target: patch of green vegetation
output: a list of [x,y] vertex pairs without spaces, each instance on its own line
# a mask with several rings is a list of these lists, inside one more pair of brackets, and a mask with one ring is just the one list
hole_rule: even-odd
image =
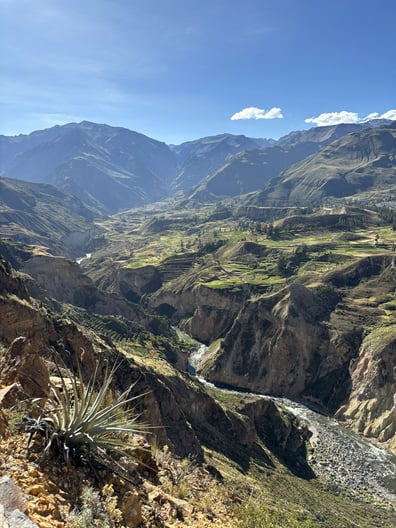
[[240,282],[239,278],[234,278],[230,279],[226,279],[222,280],[217,279],[204,283],[208,288],[221,290],[226,289],[233,289],[238,288],[239,285],[240,287]]
[[386,343],[391,343],[392,341],[396,341],[396,325],[395,323],[388,326],[381,326],[374,329],[366,336],[363,344],[364,348],[369,347],[374,353],[382,349]]
[[3,343],[0,342],[0,358],[4,356],[7,350],[7,346]]
[[391,313],[395,311],[396,311],[396,299],[392,299],[394,300],[385,301],[387,302],[381,304],[380,307],[386,311]]
[[[121,223],[120,218],[113,224],[106,220],[107,235],[108,241],[117,246],[113,253],[119,255],[118,260],[123,266],[134,269],[148,265],[160,266],[167,258],[179,255],[196,253],[202,265],[206,266],[209,273],[207,278],[197,277],[198,282],[208,283],[211,288],[222,288],[235,287],[236,281],[254,285],[265,284],[266,279],[262,274],[252,277],[249,268],[264,269],[264,264],[275,256],[240,255],[239,257],[233,254],[233,245],[243,242],[253,242],[261,245],[269,251],[281,251],[292,254],[301,246],[307,246],[308,259],[294,271],[299,277],[314,273],[320,274],[332,270],[345,259],[351,259],[382,252],[391,249],[396,240],[396,235],[391,226],[379,224],[379,216],[375,213],[367,213],[364,227],[359,223],[362,214],[361,210],[357,210],[355,223],[353,212],[348,214],[348,225],[334,229],[320,224],[318,212],[311,216],[315,220],[309,224],[310,215],[304,215],[304,222],[298,227],[298,231],[293,232],[293,223],[289,222],[285,231],[280,228],[281,221],[273,225],[279,230],[277,237],[268,236],[268,225],[239,217],[226,216],[216,219],[216,204],[198,210],[186,210],[162,211],[161,216],[164,229],[155,233],[138,231],[142,225],[156,218],[151,211],[147,221],[147,212],[141,214],[137,211],[123,213]],[[210,269],[210,259],[217,255],[218,244],[221,240],[227,249],[223,256],[219,255],[219,263],[232,277],[217,276]],[[327,266],[320,256],[328,253]],[[156,228],[160,229],[162,223],[157,221]],[[325,212],[328,218],[330,210]]]
[[271,528],[314,528],[318,526],[313,517],[305,512],[298,514],[287,512],[275,507],[269,507],[263,498],[252,496],[242,504],[234,507],[234,515],[236,516],[238,528],[256,528],[260,527]]
[[330,262],[323,262],[315,260],[310,260],[301,266],[298,270],[298,276],[304,276],[309,273],[310,275],[314,274],[322,275],[337,268],[337,264]]

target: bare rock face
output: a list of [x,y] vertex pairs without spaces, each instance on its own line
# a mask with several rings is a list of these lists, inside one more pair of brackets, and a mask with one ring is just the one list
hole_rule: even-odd
[[80,305],[84,298],[86,303],[94,303],[95,288],[91,280],[82,273],[77,263],[62,257],[56,257],[44,255],[38,255],[33,257],[25,263],[23,270],[34,278],[41,287],[46,290],[48,295],[58,300],[73,304]]
[[116,267],[108,271],[105,276],[100,279],[100,287],[109,292],[118,294],[130,302],[138,302],[144,294],[153,292],[160,288],[162,284],[160,273],[156,267],[151,265],[147,265],[134,269]]
[[[153,317],[148,316],[141,307],[134,303],[136,299],[126,297],[124,291],[120,292],[115,291],[108,293],[99,289],[89,277],[83,273],[79,265],[75,262],[65,258],[46,255],[38,255],[33,257],[24,264],[22,271],[30,275],[38,286],[32,291],[38,299],[48,303],[50,297],[60,302],[72,304],[101,315],[123,316],[131,321],[136,326],[150,326]],[[121,287],[128,288],[127,284],[124,280]]]
[[11,478],[7,476],[2,476],[0,479],[0,501],[4,508],[5,512],[10,512],[16,509],[23,511],[25,511],[27,506],[27,501],[23,496],[21,491],[15,484]]
[[7,476],[2,476],[0,479],[0,526],[3,528],[38,528],[38,526],[34,523],[23,513],[27,507],[27,501],[24,497],[20,489],[16,486],[11,478]]
[[0,363],[1,378],[3,383],[9,385],[19,382],[28,397],[44,397],[48,396],[49,388],[49,372],[43,359],[41,358],[37,349],[32,342],[24,337],[19,337],[14,340]]
[[28,299],[28,294],[21,278],[15,274],[10,264],[0,255],[0,295],[4,292],[10,293],[17,296],[22,299]]
[[209,343],[224,335],[230,328],[234,319],[238,314],[246,300],[246,294],[243,292],[230,292],[226,290],[218,290],[207,287],[203,285],[192,287],[183,287],[181,291],[174,291],[165,289],[153,295],[150,301],[150,306],[159,312],[169,315],[174,313],[178,321],[185,320],[184,327],[185,331],[198,340],[205,343]]
[[291,415],[286,409],[278,407],[275,402],[270,399],[258,399],[246,403],[240,408],[240,412],[249,416],[259,437],[296,475],[306,478],[312,478],[314,475],[307,462],[306,454],[306,442],[309,437],[308,429],[303,425],[299,423],[295,416]]
[[29,339],[40,341],[43,334],[48,338],[55,337],[55,334],[51,322],[47,320],[43,313],[38,310],[28,303],[21,302],[20,298],[8,297],[0,297],[0,336],[6,343],[10,344],[16,337],[23,336]]
[[379,328],[369,334],[363,342],[358,358],[352,363],[350,368],[352,385],[351,393],[347,404],[341,407],[337,414],[338,417],[349,420],[357,430],[367,436],[376,438],[382,442],[387,442],[394,453],[396,453],[396,365],[395,361],[396,351],[396,325],[388,327]]
[[[247,303],[237,316],[230,330],[226,335],[214,357],[203,363],[202,370],[210,381],[244,388],[257,392],[277,395],[296,396],[310,392],[310,388],[314,386],[335,370],[342,369],[347,372],[348,361],[354,353],[342,336],[327,326],[326,319],[329,310],[320,295],[302,285],[292,284],[283,294],[272,299],[263,298]],[[332,399],[339,403],[345,395],[340,387],[340,392],[335,394],[330,392],[324,398],[326,404]]]

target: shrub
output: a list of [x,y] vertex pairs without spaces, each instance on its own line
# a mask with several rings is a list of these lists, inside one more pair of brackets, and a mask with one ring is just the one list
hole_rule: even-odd
[[[38,418],[28,415],[16,426],[29,434],[28,449],[33,438],[37,437],[41,438],[43,447],[42,461],[61,455],[66,462],[73,465],[99,463],[114,470],[118,465],[116,459],[127,454],[126,449],[130,447],[130,435],[141,434],[147,431],[147,425],[138,422],[138,415],[130,409],[130,404],[140,396],[130,397],[131,386],[117,397],[112,398],[111,386],[117,367],[107,370],[99,385],[97,363],[94,373],[88,384],[84,385],[80,364],[78,367],[78,376],[65,376],[58,367],[60,388],[51,383],[49,397],[44,400],[41,413]],[[32,400],[33,408],[38,406],[43,400]]]
[[114,494],[109,495],[106,490],[102,491],[102,495],[96,490],[88,486],[83,486],[81,494],[81,507],[72,511],[68,516],[66,525],[70,528],[111,528],[119,525],[122,515],[118,509],[109,507],[115,499]]

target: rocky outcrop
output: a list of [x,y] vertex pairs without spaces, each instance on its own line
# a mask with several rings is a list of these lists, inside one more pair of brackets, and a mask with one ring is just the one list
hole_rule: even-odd
[[394,255],[391,253],[387,253],[363,258],[356,261],[344,268],[331,273],[327,276],[327,281],[337,287],[353,287],[358,285],[363,281],[374,277],[379,276],[389,269],[394,270]]
[[1,359],[0,363],[1,379],[2,383],[11,386],[19,382],[23,390],[24,394],[30,397],[35,397],[40,398],[48,396],[49,390],[49,373],[45,364],[33,342],[24,337],[18,337],[12,343],[5,355]]
[[10,477],[6,476],[2,476],[0,479],[0,526],[3,528],[38,528],[38,526],[29,519],[24,513],[27,508],[27,499],[23,496],[22,491],[18,488]]
[[162,283],[161,276],[157,268],[151,265],[147,265],[135,269],[119,267],[114,267],[111,271],[107,269],[98,282],[98,286],[103,290],[120,295],[127,300],[134,303],[139,302],[143,295],[154,292],[161,287]]
[[24,281],[22,277],[14,272],[9,262],[5,260],[1,255],[0,258],[0,295],[4,294],[9,296],[13,295],[17,296],[20,300],[26,299],[29,297],[28,293],[26,289]]
[[47,295],[62,302],[88,307],[94,306],[98,299],[96,289],[90,279],[82,273],[79,265],[75,262],[62,257],[55,257],[48,255],[37,255],[30,258],[24,265],[22,270],[33,277],[39,286],[46,291]]
[[[29,288],[34,296],[49,304],[52,298],[61,303],[67,303],[100,315],[120,316],[128,320],[131,327],[138,329],[144,327],[154,332],[161,328],[165,333],[166,329],[163,322],[148,314],[138,305],[134,303],[132,298],[127,299],[128,295],[122,295],[117,292],[106,292],[97,287],[89,277],[83,273],[79,265],[74,261],[60,257],[55,257],[48,255],[35,255],[25,262],[21,270],[35,279]],[[122,287],[128,288],[126,280],[122,282]]]
[[[239,313],[230,329],[220,344],[214,359],[210,358],[201,368],[210,381],[243,388],[262,393],[295,397],[310,393],[309,389],[326,378],[331,372],[338,371],[344,375],[348,372],[348,363],[355,353],[344,336],[329,328],[326,322],[332,307],[329,298],[325,303],[322,295],[300,284],[292,284],[281,294],[248,302]],[[325,395],[321,394],[316,395],[326,405],[338,405],[346,396],[344,384]]]
[[396,367],[395,363],[396,347],[396,325],[379,328],[372,332],[364,339],[357,359],[351,362],[350,371],[352,387],[348,403],[339,409],[337,416],[351,422],[355,429],[367,436],[376,438],[382,442],[388,442],[391,449],[396,453]]
[[182,287],[179,291],[174,291],[172,287],[163,289],[151,297],[149,301],[151,307],[161,314],[171,315],[176,322],[181,323],[186,332],[203,343],[209,343],[223,336],[230,328],[234,319],[246,301],[247,295],[245,291],[233,291],[217,289],[213,289],[204,285]]
[[0,338],[5,344],[9,345],[16,337],[22,336],[36,342],[37,344],[42,342],[42,336],[45,336],[45,339],[50,341],[56,337],[53,327],[52,322],[46,318],[45,312],[33,307],[29,302],[22,300],[15,296],[6,296],[4,297],[0,295]]
[[296,475],[307,478],[311,478],[315,475],[307,463],[306,441],[309,439],[310,433],[305,425],[301,424],[292,414],[286,411],[284,407],[279,407],[273,400],[261,398],[249,401],[239,408],[240,412],[249,416],[252,420],[256,431],[259,437]]

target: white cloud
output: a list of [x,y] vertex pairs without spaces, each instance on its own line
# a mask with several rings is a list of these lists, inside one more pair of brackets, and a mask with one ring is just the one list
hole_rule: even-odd
[[359,122],[359,117],[357,113],[345,111],[339,112],[322,113],[318,116],[305,119],[305,123],[312,123],[318,126],[323,126],[334,125],[342,123],[355,123]]
[[392,120],[396,119],[396,110],[389,110],[381,115],[377,112],[373,112],[364,117],[360,117],[358,113],[346,111],[323,113],[315,117],[305,119],[305,123],[312,123],[318,126],[326,126],[339,124],[344,123],[363,123],[373,119],[388,119]]
[[394,110],[389,110],[380,116],[378,117],[384,119],[396,120],[396,109],[392,109]]
[[260,119],[272,119],[283,118],[281,108],[274,107],[269,110],[262,109],[255,107],[247,107],[231,116],[231,120],[244,120],[253,119],[257,120]]

